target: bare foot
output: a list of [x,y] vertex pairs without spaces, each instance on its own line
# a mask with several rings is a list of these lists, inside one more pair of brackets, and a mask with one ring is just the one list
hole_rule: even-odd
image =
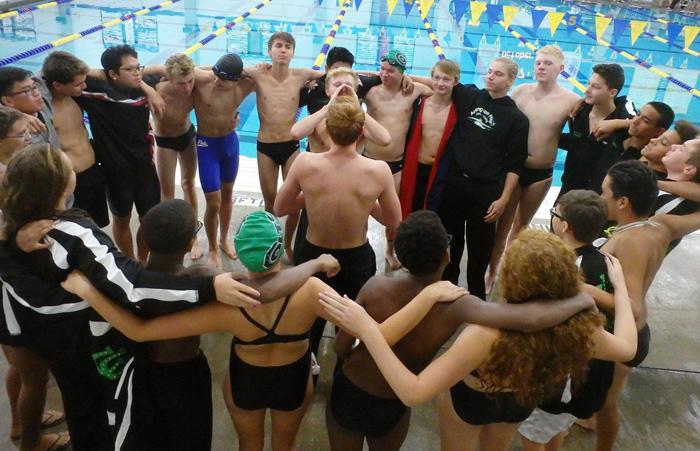
[[208,264],[213,267],[221,269],[221,260],[217,251],[215,249],[214,251],[210,250],[209,252],[208,259]]
[[203,255],[203,253],[199,245],[197,240],[195,240],[193,244],[190,252],[190,256],[191,260],[196,260],[200,259]]
[[586,430],[591,431],[595,431],[596,429],[596,418],[594,414],[591,418],[587,419],[580,419],[576,420],[575,424],[580,427]]
[[225,241],[220,241],[219,245],[220,249],[224,252],[225,255],[231,259],[236,259],[238,258],[236,254],[235,250],[227,240],[223,240]]
[[71,444],[71,440],[69,434],[65,432],[58,433],[42,434],[33,448],[32,451],[56,451],[68,448]]
[[291,245],[291,244],[287,246],[285,246],[285,253],[287,257],[289,264],[292,265],[293,263],[293,251]]
[[402,267],[401,263],[399,261],[396,256],[392,253],[391,254],[387,253],[388,254],[384,257],[387,265],[389,267],[384,269],[396,270]]

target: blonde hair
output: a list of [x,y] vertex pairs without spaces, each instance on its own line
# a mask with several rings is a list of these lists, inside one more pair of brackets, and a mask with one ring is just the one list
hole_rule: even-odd
[[195,67],[193,60],[188,56],[184,54],[180,53],[169,56],[165,62],[165,66],[167,74],[172,77],[177,76],[181,76],[188,75],[194,71]]
[[357,101],[354,97],[346,96],[339,96],[330,105],[326,117],[326,124],[328,133],[334,143],[343,146],[347,146],[357,141],[363,129],[365,118],[365,114]]
[[444,73],[452,77],[456,80],[459,80],[461,70],[459,65],[453,61],[448,59],[438,61],[431,70],[431,76],[433,75],[435,70],[439,70]]
[[563,53],[559,47],[555,45],[545,45],[537,51],[537,54],[543,54],[552,56],[558,60],[563,64],[565,57]]
[[518,71],[518,64],[510,58],[504,57],[499,57],[495,59],[494,58],[493,63],[498,63],[503,64],[506,69],[507,74],[509,78],[513,80],[517,77]]
[[326,86],[329,86],[332,80],[336,77],[344,75],[348,75],[352,77],[354,90],[357,90],[359,85],[360,81],[358,76],[352,69],[344,67],[340,67],[332,70],[327,73],[326,78]]

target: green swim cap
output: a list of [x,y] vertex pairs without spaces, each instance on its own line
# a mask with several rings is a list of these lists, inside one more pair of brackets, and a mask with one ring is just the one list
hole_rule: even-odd
[[401,73],[405,73],[407,63],[407,59],[405,55],[400,51],[393,49],[388,51],[385,55],[381,57],[380,61],[382,62],[386,61],[391,65],[397,68]]
[[281,257],[283,250],[283,229],[278,219],[270,213],[265,211],[256,211],[246,216],[241,223],[234,239],[234,247],[241,262],[250,272],[264,272],[271,268]]

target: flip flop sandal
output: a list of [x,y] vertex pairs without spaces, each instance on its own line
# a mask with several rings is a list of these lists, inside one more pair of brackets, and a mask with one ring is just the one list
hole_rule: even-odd
[[[41,428],[44,429],[50,428],[61,423],[65,420],[65,416],[63,412],[52,410],[46,410],[42,415],[42,419]],[[11,434],[10,436],[11,440],[18,440],[21,438],[21,434],[17,434],[15,435]]]
[[69,434],[66,432],[60,432],[56,434],[56,439],[52,442],[50,446],[43,451],[57,451],[62,450],[68,448],[71,444],[71,440]]

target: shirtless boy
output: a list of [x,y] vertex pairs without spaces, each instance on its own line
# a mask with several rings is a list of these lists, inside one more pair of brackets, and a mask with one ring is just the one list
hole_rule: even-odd
[[[196,217],[198,212],[198,205],[194,183],[197,167],[197,158],[195,146],[196,129],[190,120],[190,113],[194,107],[193,92],[195,81],[195,67],[191,58],[183,54],[176,54],[169,57],[165,62],[165,77],[156,85],[155,89],[163,98],[168,106],[161,116],[153,116],[153,124],[156,146],[156,165],[161,187],[161,201],[169,200],[174,198],[174,182],[176,167],[179,161],[181,174],[181,186],[185,200],[192,206]],[[203,255],[195,238],[190,255],[194,261]]]
[[195,74],[194,107],[198,125],[196,146],[200,180],[206,201],[204,220],[204,226],[208,241],[208,262],[215,267],[221,267],[221,259],[218,252],[219,248],[230,258],[236,258],[235,252],[228,239],[228,233],[231,220],[233,187],[238,170],[239,158],[239,142],[235,130],[238,123],[238,107],[243,100],[254,88],[253,81],[242,78],[243,62],[237,54],[226,54],[220,58],[211,70],[197,70]]
[[[326,421],[332,450],[361,450],[366,437],[371,450],[399,450],[408,432],[410,411],[397,397],[384,378],[365,347],[361,345],[353,349],[354,337],[340,331],[335,342],[335,350],[344,361],[342,369],[335,374],[330,398],[326,408]],[[555,317],[545,319],[544,312],[534,303],[516,305],[484,302],[474,296],[464,295],[452,303],[436,303],[415,328],[393,347],[400,359],[413,371],[419,371],[427,366],[441,347],[464,322],[475,323],[528,332],[556,324],[592,304],[584,295],[562,303]],[[422,290],[441,279],[442,273],[449,260],[449,237],[436,213],[429,211],[420,211],[412,214],[398,227],[396,241],[397,256],[409,272],[398,277],[375,276],[367,282],[358,295],[357,302],[364,306],[375,320],[381,322],[402,308],[415,296],[422,296]]]
[[453,89],[459,81],[460,73],[460,67],[451,60],[441,60],[432,67],[431,76],[433,95],[428,97],[422,97],[419,105],[413,115],[412,122],[407,140],[399,195],[402,209],[402,217],[406,218],[412,211],[428,208],[428,195],[436,179],[437,171],[447,143],[455,126],[457,113],[452,98]]
[[[430,94],[430,89],[423,85],[418,84],[414,88],[412,93],[408,94],[402,91],[401,84],[407,61],[406,56],[398,50],[391,50],[382,56],[379,75],[383,84],[370,89],[365,98],[368,113],[391,133],[391,142],[387,147],[368,142],[365,147],[364,156],[372,159],[385,161],[391,170],[394,181],[395,191],[399,192],[406,140],[406,136],[409,126],[415,100],[421,96]],[[387,229],[386,233],[387,239],[386,260],[391,270],[401,267],[393,251],[393,236],[395,230]]]
[[[332,143],[329,151],[324,153],[305,153],[299,156],[279,191],[275,203],[275,213],[279,216],[297,212],[305,205],[309,219],[309,225],[303,246],[295,251],[295,264],[303,263],[327,252],[339,260],[341,269],[338,275],[330,279],[318,275],[341,295],[356,296],[362,286],[376,271],[375,255],[367,239],[367,223],[370,213],[388,228],[396,228],[400,221],[400,208],[390,171],[385,163],[364,158],[356,153],[356,146],[365,122],[365,116],[355,96],[338,96],[329,107],[326,117],[326,127]],[[312,329],[310,338],[313,352],[317,353],[325,321],[318,321]],[[343,177],[328,177],[342,172]]]
[[633,360],[624,364],[616,363],[612,386],[605,403],[597,416],[597,451],[612,450],[619,428],[619,415],[618,406],[620,395],[625,386],[632,368],[641,365],[649,351],[650,334],[647,318],[646,293],[662,263],[670,242],[700,228],[700,211],[685,216],[657,215],[647,219],[657,196],[656,178],[651,170],[639,161],[623,161],[610,168],[602,186],[602,196],[608,207],[608,218],[619,224],[608,241],[600,249],[617,257],[623,269],[638,332],[638,350]]
[[[258,168],[261,187],[267,211],[272,211],[277,193],[277,185],[280,169],[285,180],[293,162],[299,154],[299,142],[292,137],[291,130],[296,118],[299,101],[299,92],[306,82],[321,77],[323,73],[303,68],[289,68],[295,49],[295,40],[291,34],[284,32],[276,32],[271,35],[268,42],[268,53],[272,60],[272,64],[270,70],[246,70],[246,74],[256,82],[256,94],[260,125],[257,144]],[[285,220],[285,251],[289,260],[292,260],[292,241],[298,220],[298,212],[294,212]]]
[[68,52],[54,51],[44,61],[41,74],[48,90],[54,112],[54,125],[61,144],[61,148],[71,160],[76,174],[76,183],[74,207],[86,210],[98,226],[105,227],[110,223],[106,199],[106,181],[101,168],[97,161],[84,124],[82,110],[73,99],[81,95],[86,86],[85,81],[90,68],[82,61]]
[[652,138],[641,150],[641,159],[649,168],[653,170],[659,180],[666,178],[666,169],[662,161],[663,157],[670,151],[672,146],[685,143],[687,141],[697,137],[699,130],[696,126],[687,121],[681,120],[675,122],[673,129],[669,129],[656,138]]
[[488,291],[494,282],[501,256],[505,248],[507,239],[512,239],[521,230],[527,226],[547,194],[552,182],[553,167],[555,162],[560,134],[571,109],[579,99],[576,94],[558,85],[557,79],[564,67],[564,56],[559,47],[547,44],[538,51],[535,61],[535,76],[537,83],[519,85],[512,93],[512,97],[519,109],[528,117],[530,126],[528,136],[528,155],[517,186],[508,205],[499,219],[494,246],[485,283]]

